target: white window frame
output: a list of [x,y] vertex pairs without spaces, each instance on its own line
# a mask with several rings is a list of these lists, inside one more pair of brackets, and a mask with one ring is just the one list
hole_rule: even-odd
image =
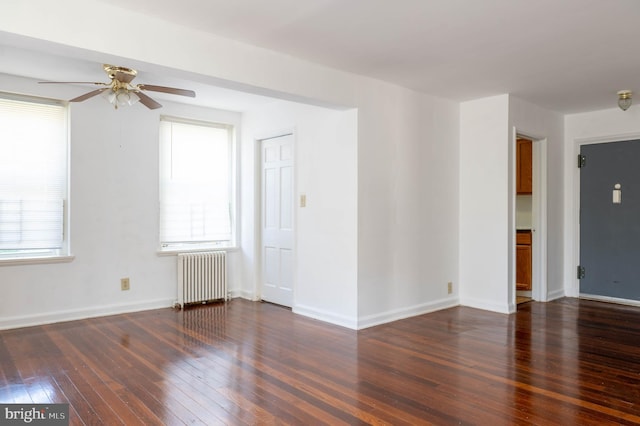
[[70,154],[70,129],[68,103],[63,101],[53,99],[2,92],[0,92],[0,99],[7,101],[14,101],[22,103],[31,103],[48,105],[52,105],[60,107],[64,115],[64,130],[65,150],[64,154],[65,162],[64,166],[65,172],[64,192],[62,195],[62,242],[60,248],[50,249],[17,249],[12,252],[5,251],[4,253],[0,250],[0,266],[27,264],[54,263],[69,262],[73,260],[74,256],[70,255],[69,222],[69,210]]
[[[185,242],[181,243],[167,242],[162,242],[159,228],[159,243],[158,254],[174,254],[179,253],[220,249],[233,250],[237,248],[238,234],[237,226],[238,219],[237,214],[238,210],[237,205],[237,160],[236,129],[233,124],[213,121],[205,121],[179,117],[162,115],[160,119],[159,127],[163,121],[168,122],[188,125],[209,127],[223,129],[227,130],[228,134],[229,153],[228,157],[229,165],[229,181],[228,185],[230,221],[230,230],[231,236],[229,240],[224,240],[200,242]],[[164,155],[160,139],[159,142],[159,207],[158,211],[159,217],[159,226],[162,227],[162,220],[163,184],[162,180]],[[160,138],[163,136],[160,131]]]

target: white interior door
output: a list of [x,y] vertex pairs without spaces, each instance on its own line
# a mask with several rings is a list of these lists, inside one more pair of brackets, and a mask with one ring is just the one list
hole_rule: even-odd
[[263,300],[291,307],[293,302],[293,135],[285,135],[261,141],[262,168],[262,275],[261,296]]

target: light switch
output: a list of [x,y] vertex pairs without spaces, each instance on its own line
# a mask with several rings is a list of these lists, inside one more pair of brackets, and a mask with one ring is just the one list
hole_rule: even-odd
[[621,204],[621,186],[618,182],[617,184],[615,184],[612,196],[612,202],[615,204]]
[[306,196],[305,194],[301,194],[300,197],[300,207],[302,208],[306,207]]

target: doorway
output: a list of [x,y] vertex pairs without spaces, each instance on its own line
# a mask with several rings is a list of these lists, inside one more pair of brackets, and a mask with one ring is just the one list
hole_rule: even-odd
[[262,300],[288,307],[293,307],[293,261],[294,220],[293,213],[294,178],[293,171],[293,134],[287,134],[266,139],[260,140],[261,158],[261,270],[260,291]]
[[516,251],[516,303],[520,304],[531,300],[532,292],[532,257],[533,207],[532,203],[533,189],[533,140],[519,135],[516,139]]
[[515,160],[514,231],[515,236],[513,249],[514,269],[513,277],[515,290],[515,304],[527,302],[532,300],[547,301],[547,284],[546,280],[547,272],[546,246],[547,198],[547,165],[546,160],[547,142],[546,138],[538,138],[514,131],[515,151]]
[[640,140],[623,141],[585,145],[580,146],[580,234],[580,263],[578,270],[581,297],[635,304],[640,300],[640,286],[635,269],[640,235],[640,185],[640,172],[637,165],[640,158]]

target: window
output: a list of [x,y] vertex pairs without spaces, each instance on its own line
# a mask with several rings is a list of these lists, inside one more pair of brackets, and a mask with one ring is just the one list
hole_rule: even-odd
[[161,250],[169,251],[229,247],[235,245],[234,164],[234,131],[233,126],[223,124],[198,122],[162,117],[160,124],[160,240]]
[[67,255],[68,245],[65,240],[65,210],[68,182],[67,164],[68,152],[67,109],[62,103],[50,100],[5,94],[0,94],[0,259],[41,257]]

